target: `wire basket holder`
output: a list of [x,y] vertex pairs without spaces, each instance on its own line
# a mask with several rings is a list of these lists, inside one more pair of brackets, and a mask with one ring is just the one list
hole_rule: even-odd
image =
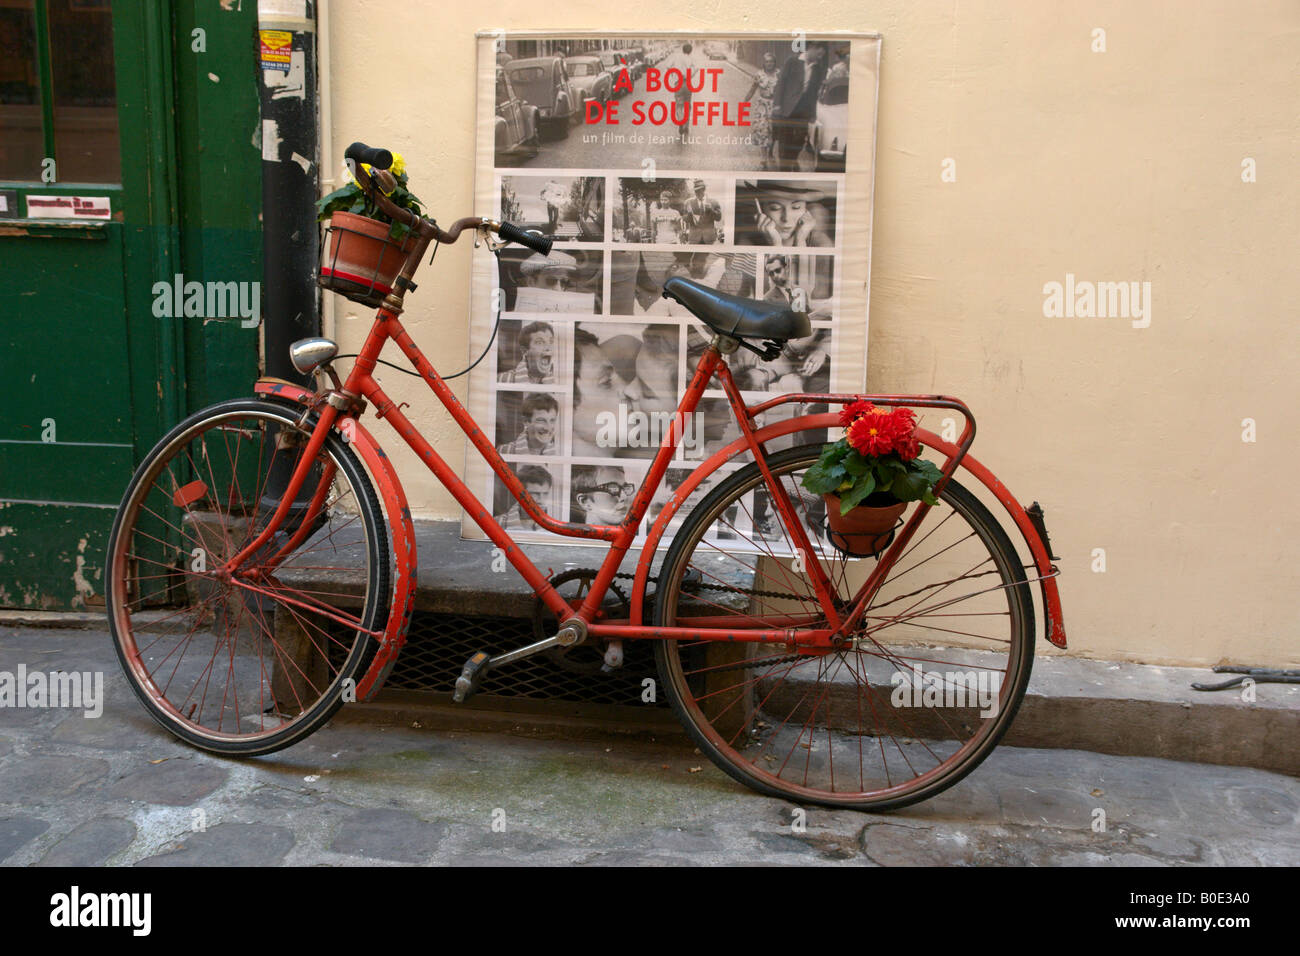
[[[893,541],[899,528],[904,524],[904,518],[898,518],[883,540],[873,552],[858,552],[849,547],[847,539],[841,534],[831,529],[828,517],[823,517],[821,527],[824,538],[829,544],[844,556],[852,558],[868,558],[877,557],[885,551]],[[886,533],[882,532],[881,537]]]

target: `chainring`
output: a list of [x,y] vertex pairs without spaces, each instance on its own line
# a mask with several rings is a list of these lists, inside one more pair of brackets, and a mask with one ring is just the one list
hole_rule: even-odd
[[[600,674],[604,665],[605,642],[590,635],[584,643],[570,647],[555,647],[543,652],[558,666],[569,671],[586,675]],[[579,603],[589,591],[597,573],[596,569],[579,568],[564,571],[551,577],[549,581],[570,604]],[[533,628],[537,641],[553,636],[560,623],[539,598],[534,599]],[[624,591],[615,583],[611,582],[608,595],[602,607],[607,617],[626,618],[630,615],[630,603]],[[577,581],[577,587],[563,588]]]

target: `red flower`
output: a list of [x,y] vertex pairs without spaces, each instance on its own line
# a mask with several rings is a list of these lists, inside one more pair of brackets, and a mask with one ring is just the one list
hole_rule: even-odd
[[884,422],[876,420],[877,416],[867,415],[852,423],[847,430],[847,439],[850,445],[863,455],[883,455],[892,451],[895,439],[885,426]]
[[902,460],[907,461],[917,457],[920,451],[919,441],[913,437],[916,424],[914,411],[900,407],[890,408],[879,407],[863,400],[849,405],[841,414],[841,420],[847,423],[847,439],[850,446],[864,455],[877,456],[897,452]]
[[901,440],[911,435],[916,427],[915,413],[911,409],[903,408],[894,408],[891,425],[897,438]]
[[863,415],[872,411],[875,407],[871,402],[864,400],[858,400],[842,408],[839,417],[839,422],[841,426],[847,428],[856,420]]

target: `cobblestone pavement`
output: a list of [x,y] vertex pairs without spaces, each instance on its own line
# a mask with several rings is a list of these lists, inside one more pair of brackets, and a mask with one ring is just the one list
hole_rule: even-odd
[[[883,816],[810,808],[800,830],[794,805],[751,793],[734,783],[680,738],[547,739],[336,722],[296,748],[245,762],[209,757],[174,740],[151,720],[127,688],[105,631],[0,628],[0,669],[103,671],[106,701],[97,719],[71,709],[0,708],[0,861],[8,865],[437,864],[771,864],[1300,865],[1300,780],[1263,771],[1072,751],[1001,748],[965,782],[925,804]],[[1105,831],[1093,829],[1104,810]]]

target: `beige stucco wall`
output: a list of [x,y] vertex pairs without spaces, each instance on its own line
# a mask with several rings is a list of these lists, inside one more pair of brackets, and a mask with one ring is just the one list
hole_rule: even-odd
[[[883,34],[867,387],[883,392],[941,391],[967,400],[981,425],[974,450],[1024,502],[1043,501],[1064,574],[1061,585],[1072,654],[1156,662],[1300,665],[1296,474],[1300,467],[1300,410],[1296,386],[1300,320],[1296,287],[1300,183],[1297,179],[1300,9],[1294,2],[1096,2],[1083,4],[826,0],[799,8],[773,0],[680,0],[632,5],[582,0],[412,3],[407,0],[332,0],[333,159],[354,138],[401,150],[411,167],[415,190],[443,220],[472,212],[475,34],[479,29],[874,30]],[[468,243],[444,249],[410,301],[407,324],[437,367],[450,373],[467,362]],[[1129,319],[1045,318],[1043,286],[1071,274],[1082,280],[1151,282],[1150,327],[1135,329]],[[452,463],[462,465],[464,437],[418,381],[389,372],[383,384]],[[455,505],[390,432],[387,436],[419,515],[459,517]],[[368,317],[339,298],[339,337],[345,351],[356,351]],[[1256,419],[1258,441],[1242,442],[1242,419]],[[954,158],[957,182],[941,182],[941,163]],[[1256,162],[1257,183],[1241,182],[1245,157]],[[1106,53],[1092,53],[1094,28],[1105,29]],[[1105,549],[1106,572],[1092,571],[1097,548]]]

